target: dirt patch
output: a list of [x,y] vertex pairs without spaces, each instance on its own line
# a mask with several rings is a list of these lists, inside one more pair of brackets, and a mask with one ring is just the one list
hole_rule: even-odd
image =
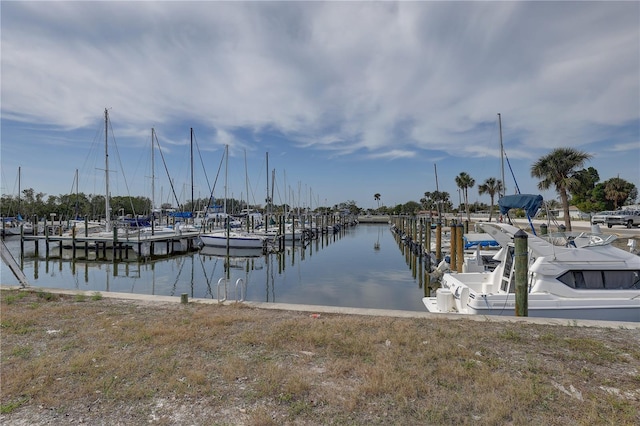
[[0,423],[15,425],[74,423],[99,424],[156,424],[303,425],[328,424],[606,424],[640,424],[640,330],[437,319],[380,317],[255,309],[244,305],[214,305],[142,302],[83,296],[59,295],[38,291],[1,291],[1,368]]

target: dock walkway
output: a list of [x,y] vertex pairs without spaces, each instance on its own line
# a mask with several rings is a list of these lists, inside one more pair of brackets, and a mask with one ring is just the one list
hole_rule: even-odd
[[71,259],[117,260],[125,260],[131,258],[131,252],[135,253],[135,257],[139,258],[157,255],[156,247],[163,247],[162,255],[170,255],[198,249],[196,240],[200,234],[197,230],[170,234],[164,233],[157,235],[141,235],[137,233],[133,233],[123,236],[95,236],[89,235],[85,236],[65,235],[23,235],[21,242],[21,252],[24,253],[24,245],[33,242],[35,254],[38,257],[41,242],[44,242],[45,257],[49,258],[55,251],[62,259],[64,250]]

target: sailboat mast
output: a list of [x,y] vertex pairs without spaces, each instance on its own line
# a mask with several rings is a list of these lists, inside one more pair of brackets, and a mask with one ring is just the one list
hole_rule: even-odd
[[502,135],[501,116],[500,112],[498,115],[499,128],[500,142],[501,164],[501,168],[502,190],[502,194],[500,195],[506,195],[506,185],[505,181],[504,162],[504,151]]
[[245,170],[245,176],[246,196],[246,208],[247,216],[249,213],[249,190],[248,173],[247,160],[246,153],[246,149],[244,149]]
[[79,187],[78,174],[78,169],[76,169],[75,172],[75,187],[76,191],[75,208],[75,214],[74,219],[78,220],[79,214],[79,190],[78,185]]
[[193,171],[194,167],[193,162],[193,128],[190,128],[190,135],[191,139],[190,146],[190,155],[191,165],[190,163],[191,171],[191,210],[193,211],[195,210],[194,199],[194,180]]
[[269,153],[267,152],[267,199],[264,201],[267,203],[266,208],[267,215],[266,220],[267,218],[267,223],[269,223],[269,178]]
[[270,198],[272,202],[272,204],[274,199],[275,181],[275,169],[273,169],[272,172],[272,179],[271,194]]
[[155,131],[153,127],[151,130],[151,166],[152,170],[151,177],[152,180],[151,185],[151,189],[152,195],[151,199],[152,203],[151,208],[152,217],[154,217],[155,203],[155,174],[154,149]]
[[105,228],[107,232],[111,231],[110,222],[110,205],[109,198],[110,194],[109,189],[109,172],[108,149],[108,110],[109,109],[105,108],[105,224]]
[[[226,242],[226,254],[227,264],[229,264],[230,246],[229,242],[230,240],[230,228],[231,226],[230,217],[227,213],[227,192],[228,170],[228,144],[225,147],[225,191],[224,189],[225,196],[224,213],[225,211],[224,221],[225,219]],[[230,268],[226,268],[226,279],[228,280],[230,277]]]
[[21,211],[21,166],[19,166],[18,169],[18,204],[17,215],[20,215]]
[[228,169],[228,145],[226,145],[225,148],[225,177],[224,196],[225,194],[224,211],[226,217],[227,209],[227,189]]

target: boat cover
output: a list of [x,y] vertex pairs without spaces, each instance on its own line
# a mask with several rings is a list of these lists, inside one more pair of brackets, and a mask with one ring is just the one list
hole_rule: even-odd
[[505,214],[512,208],[520,208],[524,209],[529,217],[534,217],[542,204],[544,198],[540,195],[524,194],[519,194],[515,195],[510,195],[504,196],[498,200],[501,215]]
[[193,217],[192,212],[172,212],[168,214],[171,215],[169,216],[176,218],[191,218]]

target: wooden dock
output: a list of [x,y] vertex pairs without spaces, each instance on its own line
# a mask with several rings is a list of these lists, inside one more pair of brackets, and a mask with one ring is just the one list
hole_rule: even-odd
[[138,260],[153,257],[169,256],[197,250],[198,230],[173,234],[147,235],[142,236],[134,232],[128,235],[111,237],[107,236],[43,235],[24,235],[21,239],[21,253],[25,253],[25,244],[33,243],[35,256],[38,256],[43,242],[46,259],[54,256],[76,260]]

